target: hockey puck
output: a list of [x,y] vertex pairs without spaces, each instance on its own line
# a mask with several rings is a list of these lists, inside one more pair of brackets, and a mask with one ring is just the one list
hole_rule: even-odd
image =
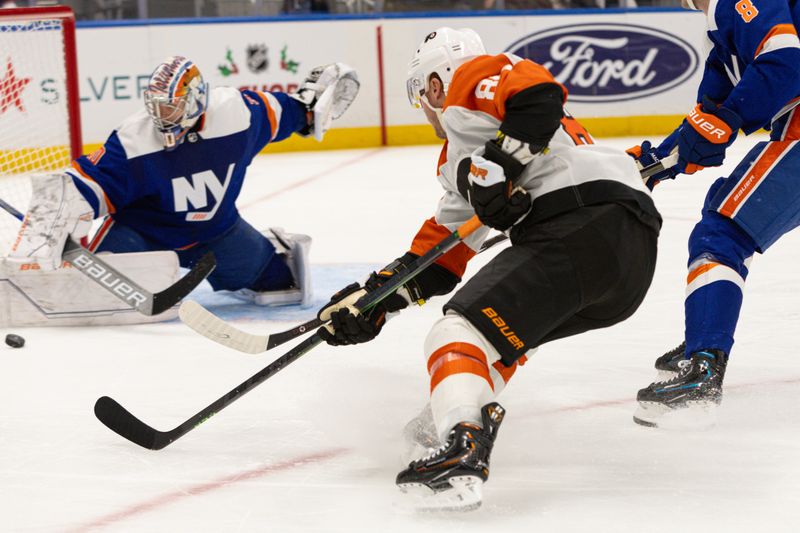
[[8,334],[5,338],[5,343],[9,346],[15,348],[19,348],[23,347],[25,343],[25,339],[18,335],[12,334]]

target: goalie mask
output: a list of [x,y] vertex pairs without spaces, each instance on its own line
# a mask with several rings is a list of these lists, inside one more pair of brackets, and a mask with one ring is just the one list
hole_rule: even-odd
[[172,56],[157,67],[151,76],[144,94],[145,106],[159,132],[163,135],[164,145],[167,150],[175,149],[183,140],[186,134],[196,123],[206,110],[208,88],[195,64],[181,56]]
[[428,104],[425,94],[429,77],[436,73],[443,83],[443,89],[446,94],[455,71],[459,66],[475,57],[487,54],[482,42],[476,31],[466,28],[458,30],[446,27],[438,29],[426,36],[424,40],[419,46],[409,64],[407,87],[408,98],[412,106],[421,109],[423,98]]

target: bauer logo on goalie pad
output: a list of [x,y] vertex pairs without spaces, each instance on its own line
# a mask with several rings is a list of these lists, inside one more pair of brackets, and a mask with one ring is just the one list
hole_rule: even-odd
[[107,287],[113,292],[122,297],[135,307],[145,303],[147,301],[147,297],[132,287],[127,283],[103,267],[93,261],[88,255],[80,254],[74,258],[74,263],[80,270],[99,281],[103,285]]
[[697,70],[700,63],[698,53],[694,47],[679,37],[658,28],[616,23],[592,23],[557,27],[527,36],[508,47],[507,51],[538,63],[547,68],[559,82],[565,85],[569,92],[569,100],[576,102],[614,102],[646,97],[672,89],[687,81]]

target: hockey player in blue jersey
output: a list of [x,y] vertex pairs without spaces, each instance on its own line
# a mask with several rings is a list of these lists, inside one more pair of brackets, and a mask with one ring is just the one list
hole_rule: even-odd
[[331,121],[343,113],[358,93],[358,81],[354,71],[342,63],[315,68],[296,93],[264,92],[224,87],[209,89],[196,65],[184,57],[173,56],[155,68],[144,94],[145,108],[123,121],[96,153],[78,158],[66,172],[35,179],[31,207],[8,260],[26,262],[34,260],[44,269],[57,267],[67,236],[84,237],[93,218],[104,217],[104,221],[91,242],[90,249],[100,252],[139,252],[159,250],[175,250],[183,267],[190,267],[209,250],[215,253],[218,266],[208,279],[214,289],[241,292],[264,304],[309,303],[310,293],[306,265],[309,238],[275,230],[268,237],[251,227],[239,214],[235,206],[249,163],[267,144],[281,141],[294,133],[313,134],[320,141]]
[[633,420],[643,425],[656,426],[670,417],[692,419],[697,405],[710,410],[721,402],[723,380],[743,297],[743,288],[753,253],[763,253],[784,234],[800,225],[800,188],[796,185],[800,168],[800,114],[800,41],[796,30],[800,19],[800,2],[793,0],[683,0],[684,7],[703,11],[707,15],[708,35],[713,44],[697,94],[697,106],[674,132],[655,149],[646,141],[631,151],[644,166],[677,150],[679,157],[678,164],[655,179],[673,178],[678,173],[691,174],[702,168],[722,165],[726,150],[741,129],[746,135],[763,128],[771,130],[770,141],[757,143],[729,176],[717,179],[707,193],[700,220],[690,236],[687,286],[685,304],[685,343],[656,360],[656,368],[671,377],[638,391],[639,408]]

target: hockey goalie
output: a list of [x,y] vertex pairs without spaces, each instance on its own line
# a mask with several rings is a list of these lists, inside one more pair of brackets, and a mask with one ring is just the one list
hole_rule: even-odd
[[314,68],[295,93],[263,92],[224,87],[209,89],[195,63],[181,56],[172,56],[156,67],[144,93],[145,107],[122,122],[96,153],[78,158],[66,171],[32,178],[32,199],[15,241],[0,270],[0,325],[81,325],[135,323],[174,318],[175,310],[151,318],[134,312],[98,284],[63,264],[62,253],[68,240],[86,238],[96,218],[102,220],[89,245],[90,252],[110,252],[104,259],[147,289],[158,290],[178,279],[179,267],[190,268],[207,252],[213,252],[218,266],[207,278],[214,291],[228,291],[261,305],[308,305],[312,299],[308,262],[310,237],[274,229],[260,233],[240,216],[235,206],[249,163],[267,144],[281,141],[294,133],[322,140],[332,121],[340,117],[356,97],[360,85],[355,71],[341,63]]

